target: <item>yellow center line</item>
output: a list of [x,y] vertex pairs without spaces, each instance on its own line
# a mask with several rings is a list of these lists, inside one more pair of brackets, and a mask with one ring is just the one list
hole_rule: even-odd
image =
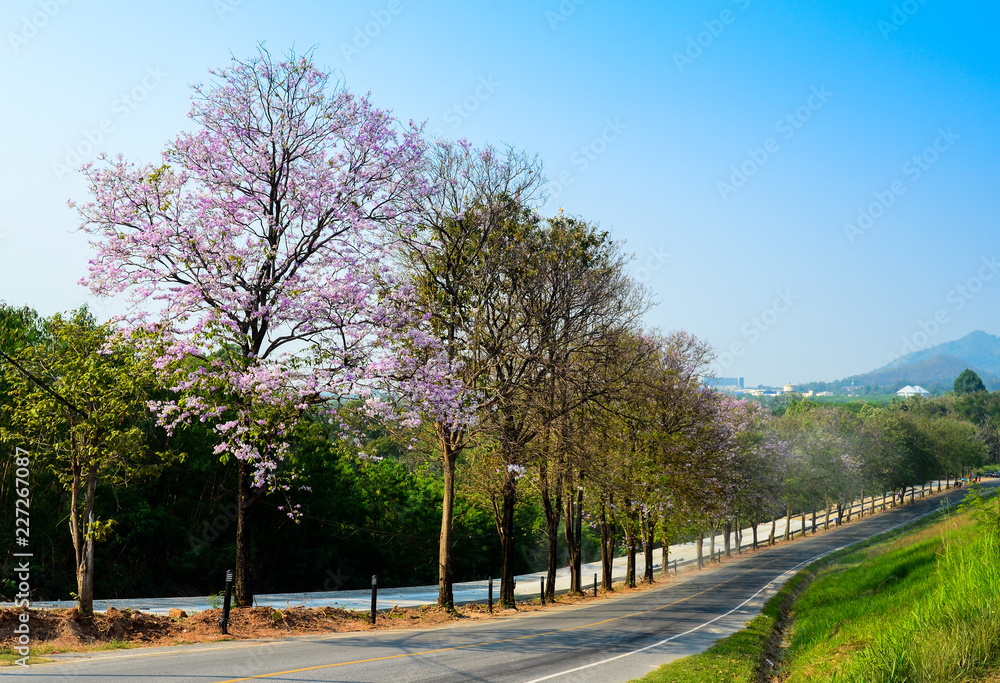
[[654,612],[679,604],[718,588],[745,574],[759,570],[777,561],[773,560],[752,569],[748,570],[699,592],[655,608],[611,618],[601,621],[572,627],[516,637],[417,652],[383,656],[374,658],[319,665],[297,669],[226,680],[216,683],[236,683],[311,671],[315,670],[419,656],[479,647],[483,647],[527,639],[544,637],[555,634],[593,627],[624,619]]

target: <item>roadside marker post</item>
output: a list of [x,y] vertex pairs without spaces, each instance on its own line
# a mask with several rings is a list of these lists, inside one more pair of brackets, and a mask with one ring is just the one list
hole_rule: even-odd
[[222,616],[219,620],[220,629],[222,634],[228,635],[228,626],[230,611],[230,603],[234,578],[234,571],[231,569],[226,571],[226,580],[223,607],[223,612]]
[[372,588],[371,599],[371,611],[370,616],[372,625],[375,625],[376,621],[377,599],[377,593],[378,579],[377,575],[373,575],[371,584]]
[[597,595],[597,583],[598,575],[595,571],[594,575],[593,592],[594,597],[598,596]]
[[545,577],[540,577],[540,600],[541,606],[545,606]]

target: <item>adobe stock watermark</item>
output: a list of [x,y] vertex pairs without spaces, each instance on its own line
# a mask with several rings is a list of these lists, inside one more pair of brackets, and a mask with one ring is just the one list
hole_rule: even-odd
[[[611,144],[618,140],[630,126],[622,121],[619,117],[605,119],[604,129],[587,144],[581,146],[571,153],[569,160],[578,173],[584,172],[605,153]],[[565,189],[573,184],[578,176],[574,172],[567,170],[562,170],[555,179],[548,182],[546,186],[550,200],[559,197]]]
[[886,189],[873,192],[875,201],[865,207],[858,207],[858,214],[855,223],[845,223],[843,229],[850,244],[854,244],[856,239],[872,228],[875,224],[898,199],[906,193],[911,186],[920,180],[923,176],[954,144],[960,137],[949,126],[947,130],[937,129],[938,136],[933,144],[903,164],[901,171],[903,177],[892,181]]
[[578,7],[586,2],[586,0],[562,0],[556,10],[546,10],[545,17],[550,26],[551,30],[555,31],[560,24],[568,20],[576,11]]
[[322,586],[323,591],[329,592],[341,589],[344,584],[351,578],[349,575],[343,574],[341,568],[338,566],[335,573],[329,569],[326,570],[326,575],[327,577]]
[[654,249],[650,247],[645,258],[641,260],[642,265],[636,272],[635,277],[638,282],[643,283],[647,283],[651,278],[653,273],[659,270],[672,258],[672,254],[669,253],[662,247]]
[[[768,137],[759,147],[747,149],[747,158],[738,165],[733,164],[728,182],[718,180],[717,188],[723,201],[727,201],[731,196],[735,194],[776,154],[782,149],[778,137]],[[775,123],[774,130],[785,141],[791,140],[796,134],[834,95],[823,85],[818,87],[814,86],[810,88],[811,92],[805,103],[782,117]]]
[[255,678],[260,675],[273,670],[273,663],[280,650],[284,648],[284,644],[279,641],[272,641],[259,644],[250,645],[240,650],[240,656],[233,659],[227,666],[227,675],[233,675],[239,677]]
[[213,8],[215,11],[217,16],[220,20],[224,20],[227,15],[235,11],[235,9],[243,3],[243,0],[213,0]]
[[[681,51],[676,51],[671,55],[679,73],[683,73],[685,68],[691,65],[722,36],[728,26],[732,25],[739,15],[729,9],[723,9],[717,17],[702,23],[704,30],[688,38],[685,49]],[[741,12],[750,8],[751,0],[731,0]]]
[[188,540],[192,550],[199,550],[208,546],[216,541],[237,519],[238,508],[236,503],[230,503],[219,506],[220,513],[216,515],[213,520],[204,522],[200,530],[200,536],[189,533]]
[[945,301],[951,308],[938,308],[929,319],[918,321],[917,328],[912,334],[902,337],[899,352],[887,354],[888,362],[892,362],[903,356],[928,348],[934,338],[951,320],[951,315],[964,309],[986,285],[994,279],[1000,271],[1000,262],[995,254],[990,258],[983,257],[975,274],[962,283],[955,286],[945,295]]
[[920,9],[929,0],[905,0],[900,4],[894,4],[892,7],[892,12],[888,21],[884,20],[879,20],[877,27],[885,39],[893,37]]
[[12,31],[8,33],[8,40],[15,54],[33,39],[60,13],[61,8],[69,4],[70,0],[40,0],[37,4],[38,9],[27,16],[22,17],[20,29],[16,32]]
[[751,317],[739,330],[746,341],[733,341],[725,351],[720,353],[716,361],[721,370],[726,370],[734,363],[736,359],[744,355],[749,345],[755,344],[764,334],[775,326],[781,317],[791,309],[800,297],[789,288],[776,290],[776,296],[770,306],[766,308],[757,315]]
[[16,564],[13,572],[16,582],[17,592],[15,596],[14,608],[23,610],[17,614],[17,623],[13,630],[12,647],[21,657],[15,660],[16,665],[27,668],[30,654],[31,632],[30,626],[31,586],[31,560],[33,553],[29,551],[30,537],[30,459],[28,451],[17,447],[15,451],[14,484],[14,538],[16,547],[12,555]]
[[101,118],[96,127],[84,129],[79,140],[74,144],[67,146],[62,160],[53,162],[52,167],[57,179],[61,180],[66,175],[78,169],[98,151],[101,143],[115,131],[117,124],[127,119],[162,83],[170,75],[159,66],[147,68],[145,74],[138,83],[126,92],[119,95],[111,104],[109,116]]
[[473,115],[485,101],[489,100],[496,91],[502,84],[495,81],[492,75],[486,76],[481,76],[478,83],[472,92],[460,102],[447,109],[443,116],[444,120],[451,125],[452,129],[458,129],[462,123]]
[[361,25],[355,27],[353,39],[350,43],[344,41],[340,45],[340,49],[345,60],[349,63],[372,43],[392,22],[395,17],[403,11],[403,6],[400,0],[390,0],[383,9],[375,10],[370,13],[371,20]]

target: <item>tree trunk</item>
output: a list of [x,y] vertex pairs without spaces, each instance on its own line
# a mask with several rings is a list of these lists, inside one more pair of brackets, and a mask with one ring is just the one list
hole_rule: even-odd
[[238,490],[237,496],[236,562],[234,588],[235,607],[252,608],[254,599],[253,582],[251,534],[251,512],[254,501],[252,487],[252,465],[244,460],[238,460],[237,469]]
[[817,532],[816,513],[815,509],[811,509],[811,529],[814,534]]
[[627,551],[626,587],[633,589],[636,585],[635,579],[636,571],[637,537],[637,524],[636,513],[631,510],[628,514],[628,523],[626,526],[625,532]]
[[613,565],[615,538],[614,528],[613,523],[609,524],[607,520],[606,505],[602,501],[600,515],[601,540],[602,582],[602,589],[606,591],[613,591]]
[[701,570],[704,565],[703,553],[704,533],[703,531],[699,531],[699,536],[697,542],[696,548],[698,569]]
[[758,546],[758,537],[757,522],[754,520],[751,521],[752,535],[752,546],[753,550],[757,550]]
[[578,487],[575,506],[572,491],[567,491],[564,499],[565,511],[565,517],[564,534],[568,552],[570,573],[571,577],[569,591],[571,593],[578,594],[582,592],[581,561],[581,540],[579,534],[582,530],[579,523],[582,517],[583,489]]
[[516,484],[513,473],[508,472],[505,477],[501,492],[502,498],[501,517],[499,527],[499,532],[501,540],[501,586],[498,604],[506,608],[515,608],[514,579],[514,553],[515,549],[514,536],[515,532],[514,515],[514,510],[516,502]]
[[626,569],[625,584],[626,588],[630,588],[635,587],[634,583],[636,556],[634,540],[630,538],[628,533],[626,533],[626,556],[627,560],[626,565]]
[[731,520],[727,519],[724,525],[723,532],[724,530],[724,551],[727,558],[731,557],[731,537],[733,524]]
[[575,568],[577,579],[577,588],[581,593],[583,581],[582,574],[582,524],[584,493],[584,489],[580,487],[577,494],[577,506],[575,526],[576,530],[576,542],[575,546],[576,550],[575,561],[572,563]]
[[664,533],[661,543],[662,543],[661,562],[661,577],[665,577],[668,575],[669,559],[669,540]]
[[717,526],[710,526],[709,553],[709,561],[710,563],[715,561],[715,547],[717,531]]
[[564,506],[564,514],[565,524],[563,529],[565,542],[568,553],[569,565],[571,578],[570,581],[570,593],[579,592],[578,588],[574,588],[578,583],[579,578],[576,574],[576,570],[575,557],[577,549],[575,534],[575,504],[571,489],[567,490],[560,503]]
[[783,540],[787,541],[790,539],[791,519],[791,513],[790,504],[786,504],[786,527],[784,533]]
[[[79,503],[81,483],[81,467],[75,459],[71,465],[72,473],[72,481],[70,491],[70,504],[69,525],[74,552],[74,569],[77,581],[77,594],[79,599],[83,593],[83,587],[81,570],[84,558],[84,535],[81,529]],[[89,609],[80,601],[78,607],[81,613],[87,614]]]
[[[87,514],[88,524],[88,531],[85,544],[86,550],[85,562],[86,566],[83,583],[80,602],[88,605],[88,613],[93,611],[95,567],[95,539],[92,532],[92,526],[95,522],[93,504],[88,504],[88,510]],[[92,487],[87,486],[93,491]],[[92,501],[92,493],[90,498]]]
[[806,534],[806,514],[803,510],[800,514],[801,530],[801,535],[804,537]]
[[644,513],[643,528],[644,575],[643,582],[650,583],[654,582],[653,556],[654,524],[648,513]]
[[439,426],[438,431],[442,462],[444,483],[442,505],[442,517],[439,541],[439,570],[438,585],[439,591],[437,601],[438,606],[451,610],[454,609],[452,548],[453,542],[453,529],[455,494],[455,473],[459,450],[454,448],[450,437],[452,432],[446,432]]
[[[544,457],[539,466],[542,491],[541,495],[546,524],[548,547],[548,566],[546,578],[546,600],[554,600],[556,575],[558,564],[558,534],[559,526],[562,515],[562,485],[561,478],[551,487],[548,478],[548,468]],[[556,489],[554,501],[551,492],[552,488]]]
[[97,472],[92,465],[86,476],[86,480],[82,516],[79,507],[79,498],[82,481],[80,463],[73,463],[73,481],[71,493],[71,506],[70,523],[76,561],[75,570],[77,585],[78,608],[81,614],[88,615],[93,614],[94,554],[94,538],[92,532],[92,527],[94,520],[94,498],[96,491]]
[[772,514],[771,528],[769,536],[768,545],[772,547],[775,543],[776,527],[776,515]]
[[545,599],[551,602],[554,598],[558,558],[558,530],[559,522],[557,517],[554,525],[552,519],[547,519],[548,562],[545,586]]

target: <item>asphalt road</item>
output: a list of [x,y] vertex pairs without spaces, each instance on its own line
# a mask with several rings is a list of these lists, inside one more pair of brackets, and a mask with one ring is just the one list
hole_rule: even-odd
[[41,683],[64,683],[68,681],[232,683],[251,680],[297,683],[320,681],[413,682],[478,681],[524,683],[550,680],[564,683],[629,681],[676,657],[700,651],[717,638],[739,629],[796,570],[824,555],[926,515],[947,500],[958,501],[965,492],[953,491],[795,542],[780,545],[701,572],[694,572],[661,588],[588,605],[534,613],[494,622],[419,631],[414,630],[297,638],[263,643],[228,643],[105,653],[87,659],[0,670],[0,675]]

